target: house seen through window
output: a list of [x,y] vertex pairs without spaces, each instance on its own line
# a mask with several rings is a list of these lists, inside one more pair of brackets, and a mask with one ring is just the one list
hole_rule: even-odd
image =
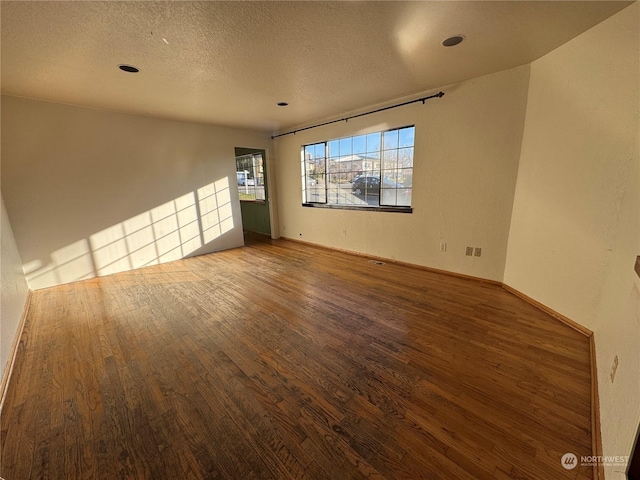
[[302,171],[303,203],[358,207],[411,207],[415,126],[409,126],[397,129],[331,140],[303,146],[302,159]]

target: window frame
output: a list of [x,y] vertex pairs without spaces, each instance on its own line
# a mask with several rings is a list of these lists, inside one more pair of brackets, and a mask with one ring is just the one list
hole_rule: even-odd
[[[398,151],[402,148],[413,148],[411,159],[411,171],[414,167],[415,149],[415,123],[385,130],[330,139],[301,145],[302,201],[303,207],[349,210],[377,211],[403,213],[413,213],[413,205],[390,205],[381,203],[384,188],[379,188],[378,205],[341,204],[329,202],[329,191],[328,178],[330,174],[337,175],[329,172],[330,151],[329,144],[333,142],[338,142],[342,140],[371,135],[380,135],[380,145],[377,151],[367,153],[377,153],[380,157],[378,169],[364,174],[371,176],[376,176],[382,184],[384,168],[383,152],[394,150]],[[315,147],[324,144],[324,155],[321,159],[324,163],[324,200],[308,201],[309,175],[308,161],[306,157],[307,147]],[[384,150],[384,135],[389,132],[400,131],[408,128],[413,128],[413,144],[409,147],[396,146],[392,149]],[[413,203],[413,181],[411,186],[406,188],[411,189],[411,203]],[[345,173],[353,173],[352,169]]]

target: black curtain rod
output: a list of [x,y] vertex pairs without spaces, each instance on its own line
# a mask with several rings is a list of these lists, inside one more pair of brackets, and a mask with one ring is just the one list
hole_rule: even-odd
[[371,111],[343,118],[310,126],[284,133],[271,136],[271,139],[292,134],[296,134],[298,132],[327,125],[344,121],[346,122],[351,119],[360,117],[403,106],[419,102],[425,103],[425,101],[434,98],[441,98],[445,93],[441,91],[439,93],[425,97],[385,107]]

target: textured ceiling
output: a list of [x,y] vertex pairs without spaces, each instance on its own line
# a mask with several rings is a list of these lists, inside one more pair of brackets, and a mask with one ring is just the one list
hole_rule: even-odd
[[[630,2],[568,1],[324,2],[191,2],[1,1],[2,93],[6,94],[152,116],[259,129],[272,133],[314,120],[531,62],[625,7]],[[443,38],[462,33],[468,38],[460,45],[449,49],[441,46]],[[126,74],[116,67],[124,63],[140,67],[140,74]],[[290,102],[287,108],[276,107],[278,101]]]

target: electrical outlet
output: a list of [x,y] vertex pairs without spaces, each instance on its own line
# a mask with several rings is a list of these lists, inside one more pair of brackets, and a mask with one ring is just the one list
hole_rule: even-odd
[[612,384],[613,383],[615,378],[616,373],[619,361],[617,356],[615,356],[613,362],[611,369],[610,376]]
[[481,255],[481,249],[480,247],[476,247],[474,253],[474,254],[476,257],[480,257]]
[[473,247],[466,247],[466,256],[472,256],[473,254]]
[[342,236],[347,236],[347,233],[346,229],[344,230],[342,230]]
[[303,234],[301,233],[299,233],[299,237],[302,238]]
[[440,251],[442,252],[446,252],[447,248],[447,243],[440,243]]

